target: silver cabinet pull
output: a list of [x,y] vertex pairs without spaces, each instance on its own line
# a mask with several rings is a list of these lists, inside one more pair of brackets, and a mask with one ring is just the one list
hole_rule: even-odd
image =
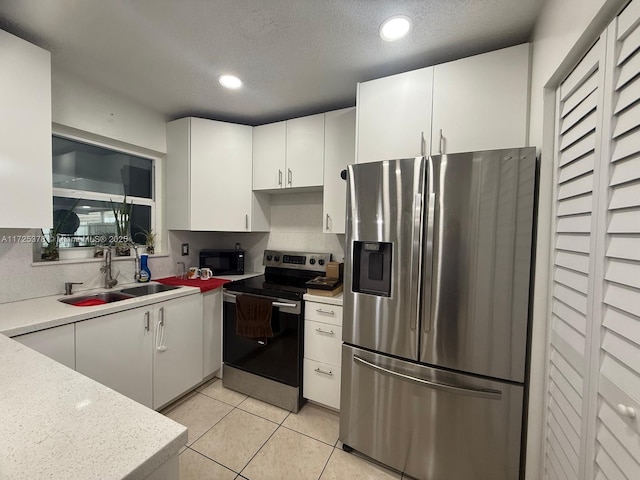
[[421,155],[421,156],[425,156],[425,144],[424,131],[421,131],[420,149]]
[[247,213],[245,216],[245,229],[248,230],[249,230],[249,216]]
[[333,376],[333,375],[332,371],[325,371],[319,368],[316,368],[314,371],[318,373],[320,373],[329,376]]
[[333,311],[329,311],[318,308],[316,311],[318,313],[331,315],[335,315],[335,312]]
[[145,320],[145,327],[144,327],[147,332],[150,330],[150,312],[148,311],[146,311],[144,316]]
[[443,144],[444,142],[443,131],[441,128],[439,131],[439,154],[443,154],[444,152],[444,148]]
[[328,213],[326,215],[326,230],[329,230],[330,229],[329,225],[329,221],[330,217]]
[[434,382],[393,371],[370,362],[354,354],[353,361],[359,363],[388,375],[395,377],[421,385],[451,393],[478,397],[481,398],[499,400],[502,398],[502,392],[497,390],[469,388],[469,387],[456,386]]
[[282,186],[282,170],[279,169],[278,172],[278,185],[281,186]]
[[287,169],[288,171],[288,182],[289,186],[292,186],[292,171],[291,169]]
[[325,330],[320,328],[316,328],[316,331],[320,333],[332,335],[334,335],[334,334],[333,330]]
[[296,304],[280,302],[272,302],[272,306],[277,307],[285,307],[294,308],[298,306]]

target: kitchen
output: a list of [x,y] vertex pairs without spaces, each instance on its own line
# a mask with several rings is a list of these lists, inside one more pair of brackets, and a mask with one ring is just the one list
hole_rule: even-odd
[[[534,301],[529,420],[529,438],[527,442],[527,478],[591,478],[594,467],[596,426],[575,426],[574,416],[559,417],[564,404],[546,392],[551,381],[551,393],[560,386],[548,375],[547,368],[554,375],[554,366],[548,366],[547,356],[552,348],[547,339],[550,272],[552,255],[553,185],[554,91],[626,2],[592,0],[588,2],[563,2],[547,1],[542,7],[535,28],[528,39],[532,44],[528,145],[537,146],[542,155],[536,262],[536,283]],[[165,116],[89,81],[80,75],[58,68],[53,55],[52,102],[54,133],[102,143],[107,139],[110,146],[129,150],[135,145],[138,154],[157,156],[161,165],[167,149]],[[186,260],[189,265],[197,264],[197,251],[209,247],[233,247],[238,242],[249,252],[253,266],[247,270],[261,270],[261,252],[268,248],[330,252],[338,260],[344,256],[344,236],[323,233],[322,195],[317,192],[271,195],[271,228],[269,233],[214,233],[170,231],[163,241],[171,247],[170,255],[150,259],[154,277],[173,275],[175,262]],[[33,264],[33,246],[20,243],[0,244],[0,264],[3,273],[0,291],[0,302],[4,303],[50,295],[61,295],[64,281],[84,281],[82,289],[102,286],[98,263],[69,263],[43,266]],[[585,401],[572,407],[592,420],[598,404],[597,388],[588,386],[598,378],[585,368],[583,373]],[[637,455],[637,426],[623,419],[628,429],[621,458],[614,455],[613,464],[633,465],[622,461],[627,450]],[[121,272],[121,283],[133,282],[133,260],[115,262]],[[574,432],[565,438],[558,437],[557,425],[563,426],[571,419]],[[22,229],[4,229],[1,233],[6,236],[32,234]],[[30,35],[29,40],[37,44],[38,28],[34,26]],[[190,255],[183,257],[180,246],[186,242],[190,247]],[[591,343],[597,332],[590,333],[582,328]],[[619,400],[621,405],[635,400],[631,399]],[[545,413],[549,398],[551,414]],[[11,31],[8,21],[2,28]],[[36,195],[37,191],[27,191],[28,196]],[[596,353],[584,356],[585,362]],[[221,115],[215,119],[227,120]]]

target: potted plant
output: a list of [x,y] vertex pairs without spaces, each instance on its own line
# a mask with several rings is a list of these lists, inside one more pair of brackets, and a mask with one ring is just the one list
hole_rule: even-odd
[[80,200],[78,199],[73,205],[70,210],[64,209],[55,210],[53,213],[53,228],[50,229],[48,239],[45,235],[43,230],[41,230],[45,245],[41,253],[41,260],[48,261],[55,261],[59,260],[59,247],[60,235],[65,234],[71,234],[75,233],[79,226],[80,222],[79,217],[75,214],[74,210]]
[[116,230],[115,247],[116,256],[129,256],[131,243],[130,234],[130,218],[132,207],[132,203],[127,204],[126,196],[125,194],[123,203],[116,206],[112,200],[110,200],[113,213],[114,213]]
[[142,236],[144,240],[145,247],[148,254],[154,254],[155,250],[155,242],[157,234],[151,229],[147,230],[141,228],[141,231],[137,233],[138,236]]

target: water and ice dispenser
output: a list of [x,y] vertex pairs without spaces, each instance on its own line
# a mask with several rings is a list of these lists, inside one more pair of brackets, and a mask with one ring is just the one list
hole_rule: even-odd
[[392,243],[386,242],[378,242],[354,241],[353,268],[353,276],[352,287],[355,292],[387,297],[391,297],[392,249]]

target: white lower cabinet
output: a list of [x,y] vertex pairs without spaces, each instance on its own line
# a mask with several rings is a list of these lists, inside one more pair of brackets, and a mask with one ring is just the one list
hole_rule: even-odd
[[309,400],[336,409],[340,409],[341,355],[342,331],[342,306],[306,301],[305,306],[305,332],[303,386],[303,396]]
[[222,363],[222,288],[203,293],[203,367],[202,378],[205,379],[213,375],[221,369]]
[[202,344],[203,326],[202,295],[192,295],[76,323],[76,370],[81,373],[151,408],[158,409],[188,390],[202,380],[203,348]]
[[70,368],[75,369],[75,325],[73,323],[14,337],[13,339],[34,350]]

